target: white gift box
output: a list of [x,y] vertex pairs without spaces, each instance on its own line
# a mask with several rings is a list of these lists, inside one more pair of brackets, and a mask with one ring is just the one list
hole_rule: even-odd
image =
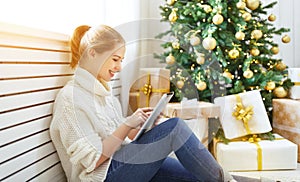
[[[245,136],[249,134],[254,134],[265,133],[271,131],[272,129],[268,116],[259,91],[255,89],[254,91],[250,91],[234,95],[230,95],[216,98],[213,102],[220,107],[220,113],[221,111],[220,121],[226,138],[231,139],[240,137]],[[248,108],[252,108],[251,110],[253,114],[251,116],[246,126],[242,119],[237,118],[233,113],[237,111],[236,107],[239,102],[239,99],[242,105],[242,109],[240,112],[247,110]]]
[[289,78],[290,78],[292,82],[294,82],[295,85],[290,89],[289,94],[290,98],[295,99],[300,99],[300,68],[289,68],[288,71]]
[[197,137],[205,147],[208,147],[208,122],[207,118],[201,117],[200,118],[194,119],[183,120],[185,121],[185,122],[190,128]]
[[181,102],[172,103],[168,103],[164,112],[164,114],[168,117],[178,117],[184,120],[201,142],[207,147],[208,147],[208,118],[218,118],[220,115],[220,108],[214,104],[208,102],[198,101],[195,99],[191,99],[189,100],[184,98]]
[[253,143],[241,141],[236,141],[225,144],[220,142],[215,144],[215,156],[220,165],[225,169],[229,171],[239,171],[268,170],[291,169],[297,169],[297,145],[282,137],[276,134],[276,139],[272,141],[268,140],[263,140],[259,142]]

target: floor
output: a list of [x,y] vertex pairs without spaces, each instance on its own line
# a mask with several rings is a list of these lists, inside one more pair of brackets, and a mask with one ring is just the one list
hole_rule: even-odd
[[271,171],[262,171],[244,172],[231,172],[231,174],[249,177],[260,179],[261,179],[262,182],[300,182],[300,163],[298,163],[298,168],[295,170],[289,170]]

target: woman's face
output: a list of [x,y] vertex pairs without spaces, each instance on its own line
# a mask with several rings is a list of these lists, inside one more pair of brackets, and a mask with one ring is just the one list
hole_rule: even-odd
[[125,50],[125,46],[122,46],[110,55],[109,55],[108,59],[106,59],[100,70],[99,70],[97,78],[99,79],[100,78],[107,82],[111,80],[115,73],[121,71],[122,67],[121,66],[122,61],[124,58]]

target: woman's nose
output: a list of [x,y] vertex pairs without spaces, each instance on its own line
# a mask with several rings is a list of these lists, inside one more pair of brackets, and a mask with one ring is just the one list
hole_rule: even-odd
[[116,71],[121,71],[122,67],[122,64],[121,63],[117,63],[114,68]]

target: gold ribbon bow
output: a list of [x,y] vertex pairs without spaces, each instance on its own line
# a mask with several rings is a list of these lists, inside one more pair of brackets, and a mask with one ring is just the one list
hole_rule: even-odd
[[147,83],[145,83],[143,87],[141,89],[145,95],[150,96],[151,92],[152,92],[151,77],[152,76],[148,75]]
[[147,83],[143,84],[145,85],[138,90],[142,91],[147,97],[146,102],[146,106],[149,107],[150,103],[150,97],[153,92],[160,93],[164,93],[169,92],[169,89],[154,89],[151,84],[151,75],[150,72],[147,76]]
[[247,133],[247,134],[251,134],[251,132],[248,123],[251,119],[254,112],[253,111],[253,106],[249,106],[245,108],[243,104],[242,105],[242,100],[240,96],[237,93],[236,97],[237,103],[235,107],[234,108],[234,112],[232,113],[234,117],[238,120],[242,120]]

